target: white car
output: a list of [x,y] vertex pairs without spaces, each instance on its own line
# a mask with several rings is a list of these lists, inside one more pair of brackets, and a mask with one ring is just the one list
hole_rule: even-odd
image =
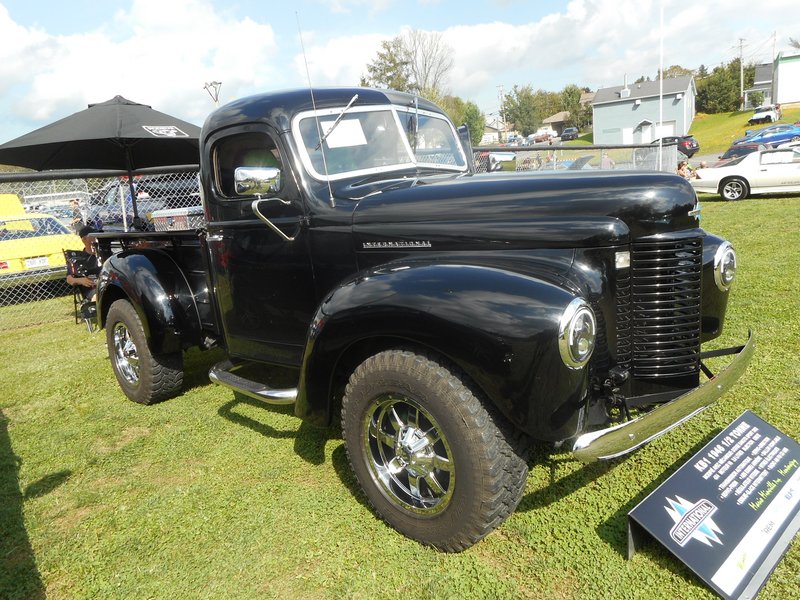
[[768,123],[776,121],[780,119],[780,116],[777,109],[774,105],[764,105],[766,106],[761,106],[755,109],[754,113],[748,121],[749,124]]
[[800,147],[780,149],[770,149],[753,152],[733,159],[719,166],[695,170],[695,177],[689,181],[697,192],[717,193],[725,200],[740,200],[752,195],[769,193],[796,192],[800,191]]

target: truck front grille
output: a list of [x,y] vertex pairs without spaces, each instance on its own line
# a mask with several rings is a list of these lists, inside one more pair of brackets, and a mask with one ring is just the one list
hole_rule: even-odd
[[699,371],[701,278],[702,262],[702,239],[696,238],[661,238],[632,243],[630,278],[618,281],[617,338],[618,363],[631,368],[634,378],[674,377],[693,374]]

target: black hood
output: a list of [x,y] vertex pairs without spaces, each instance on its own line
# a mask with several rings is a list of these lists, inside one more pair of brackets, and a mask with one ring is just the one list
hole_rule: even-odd
[[354,213],[353,224],[359,248],[364,243],[418,244],[436,240],[439,249],[481,249],[490,245],[510,249],[553,247],[569,248],[617,244],[646,236],[699,227],[695,192],[687,181],[673,174],[613,171],[593,173],[536,174],[490,174],[459,177],[437,177],[390,184],[382,191],[374,191],[359,202]]

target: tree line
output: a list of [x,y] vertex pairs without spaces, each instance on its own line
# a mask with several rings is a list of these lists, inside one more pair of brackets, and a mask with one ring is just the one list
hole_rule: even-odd
[[[486,117],[475,103],[450,94],[446,87],[447,77],[453,65],[453,51],[444,41],[440,33],[411,30],[402,35],[383,41],[375,59],[367,65],[367,73],[361,77],[360,84],[365,86],[394,89],[419,95],[436,103],[444,109],[456,125],[466,123],[469,127],[474,145],[479,142],[485,129]],[[523,136],[534,133],[546,118],[562,111],[568,112],[563,122],[583,130],[592,123],[592,108],[590,104],[580,102],[582,94],[590,89],[570,83],[559,92],[535,90],[530,85],[514,86],[511,92],[502,96],[498,118]],[[742,70],[743,78],[740,82],[740,59],[736,58],[727,63],[716,66],[710,72],[704,64],[694,71],[675,64],[664,70],[663,78],[694,75],[697,92],[695,107],[698,112],[715,113],[737,111],[741,105],[740,89],[752,87],[755,76],[755,64],[745,64]],[[749,96],[755,104],[761,103],[764,97],[757,92]],[[642,75],[636,82],[650,81],[650,77]],[[791,46],[800,48],[800,43],[791,38]],[[654,79],[658,80],[660,73],[656,73]]]

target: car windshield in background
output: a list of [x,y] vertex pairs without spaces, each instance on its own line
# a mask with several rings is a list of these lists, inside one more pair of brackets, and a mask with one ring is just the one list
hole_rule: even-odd
[[[302,113],[293,121],[293,132],[301,151],[301,158],[314,177],[323,180],[333,180],[421,167],[457,171],[466,171],[466,160],[455,132],[449,122],[437,114],[400,107],[352,107],[343,114],[341,109]],[[320,130],[325,140],[320,144]]]
[[747,157],[749,153],[737,156],[729,161],[728,161],[721,165],[719,165],[720,168],[724,168],[731,167],[737,165],[743,161]]
[[56,219],[51,217],[37,217],[33,218],[0,220],[0,241],[14,240],[53,235],[64,235],[70,233],[66,227]]

